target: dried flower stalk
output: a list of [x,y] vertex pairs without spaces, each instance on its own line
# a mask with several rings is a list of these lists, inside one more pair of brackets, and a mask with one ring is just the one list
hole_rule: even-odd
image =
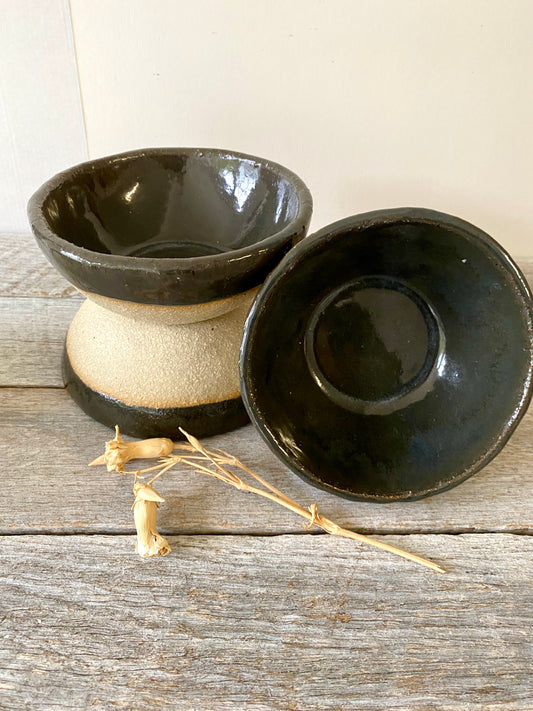
[[[250,469],[235,457],[222,450],[211,451],[204,448],[197,439],[180,428],[188,443],[172,444],[172,449],[168,451],[170,440],[144,440],[131,443],[132,447],[127,450],[127,460],[123,456],[117,457],[114,453],[119,448],[110,442],[106,444],[106,454],[90,464],[107,464],[108,471],[115,469],[122,473],[135,475],[134,491],[137,497],[134,506],[134,513],[141,492],[155,498],[141,499],[146,504],[151,504],[150,515],[150,528],[145,517],[144,527],[154,532],[165,544],[162,548],[165,552],[151,553],[152,548],[148,545],[138,545],[138,552],[145,551],[144,555],[166,555],[170,550],[167,542],[157,532],[155,526],[155,518],[158,506],[163,500],[151,486],[154,481],[177,464],[183,464],[191,467],[197,472],[207,474],[240,490],[256,494],[273,501],[307,519],[309,529],[315,525],[330,534],[357,540],[397,555],[444,574],[444,569],[430,561],[386,543],[343,528],[318,512],[318,504],[313,504],[307,509],[288,497]],[[153,458],[160,457],[159,463],[149,468],[134,472],[127,472],[122,468],[125,462],[135,458]],[[228,467],[236,467],[260,484],[260,488],[248,483],[231,471]],[[137,482],[141,475],[155,470],[159,472],[146,484]],[[158,449],[152,442],[165,442],[161,447],[166,453],[149,453]],[[126,445],[121,439],[117,426],[115,442]],[[139,526],[136,519],[136,525],[139,539]],[[180,451],[173,455],[172,451]]]
[[142,557],[166,556],[171,550],[167,540],[157,532],[156,523],[157,512],[160,503],[165,501],[154,488],[148,483],[139,482],[135,481],[133,489],[135,496],[135,500],[132,506],[137,533],[136,552]]
[[171,439],[163,438],[156,438],[130,442],[125,442],[120,435],[118,424],[115,428],[115,438],[105,443],[105,453],[90,463],[89,466],[106,464],[108,472],[114,470],[121,473],[124,473],[123,465],[133,459],[138,459],[163,457],[171,453],[174,448],[174,444]]

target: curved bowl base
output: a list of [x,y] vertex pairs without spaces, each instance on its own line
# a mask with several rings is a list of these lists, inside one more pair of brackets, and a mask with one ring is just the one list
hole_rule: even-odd
[[80,379],[73,369],[65,350],[63,358],[63,377],[67,391],[76,403],[92,418],[110,427],[119,425],[121,433],[140,438],[157,437],[168,437],[174,440],[183,438],[179,430],[179,426],[197,437],[204,437],[227,432],[247,424],[249,419],[240,397],[228,400],[188,407],[168,408],[152,408],[130,405],[92,389]]

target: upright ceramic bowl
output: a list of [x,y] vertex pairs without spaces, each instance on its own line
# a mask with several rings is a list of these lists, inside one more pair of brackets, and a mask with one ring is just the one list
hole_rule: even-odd
[[179,425],[199,436],[219,433],[247,422],[239,391],[238,354],[244,321],[258,287],[290,248],[305,236],[312,212],[311,194],[298,176],[276,163],[249,155],[214,149],[167,148],[131,151],[78,165],[49,179],[30,199],[28,213],[34,235],[49,260],[87,298],[68,330],[63,367],[67,389],[80,406],[94,418],[110,426],[118,423],[126,433],[138,436],[168,435],[177,438]]
[[533,356],[533,307],[527,282],[507,253],[489,236],[460,218],[424,209],[409,208],[380,211],[354,216],[330,225],[296,245],[269,277],[255,300],[246,324],[241,355],[242,388],[251,417],[274,452],[294,471],[313,484],[351,498],[381,502],[419,498],[452,487],[480,469],[500,451],[527,408],[532,392]]

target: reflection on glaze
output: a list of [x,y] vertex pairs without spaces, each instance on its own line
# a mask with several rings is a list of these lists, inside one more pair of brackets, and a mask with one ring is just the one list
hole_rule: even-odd
[[126,202],[131,202],[134,195],[137,190],[138,190],[140,183],[137,181],[131,189],[125,193],[124,198]]
[[89,168],[79,172],[50,193],[43,206],[43,213],[50,228],[60,237],[74,244],[99,253],[146,257],[194,257],[229,251],[252,245],[276,233],[297,217],[299,206],[297,189],[286,179],[264,164],[224,154],[206,152],[193,154],[132,155],[125,159],[103,166],[97,172]]
[[372,414],[385,414],[423,398],[432,387],[444,354],[444,337],[436,317],[424,299],[400,282],[383,277],[368,277],[337,288],[322,301],[315,310],[307,332],[305,354],[312,375],[323,391],[340,405],[354,411]]
[[225,183],[227,193],[234,198],[233,205],[234,209],[238,212],[242,212],[258,181],[259,175],[259,166],[236,164],[233,161],[230,166],[221,171],[221,176]]

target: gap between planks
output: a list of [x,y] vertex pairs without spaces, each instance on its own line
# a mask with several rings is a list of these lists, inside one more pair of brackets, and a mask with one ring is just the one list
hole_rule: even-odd
[[[346,529],[356,533],[378,539],[387,536],[402,537],[432,535],[442,536],[491,535],[504,535],[524,537],[533,537],[533,531],[525,529],[514,530],[493,528],[489,529],[472,529],[465,527],[461,529],[447,529],[419,530],[415,528],[403,531],[380,529],[357,528],[352,526]],[[225,537],[230,536],[256,538],[273,538],[287,536],[326,536],[331,535],[322,530],[310,531],[306,530],[298,531],[291,530],[261,531],[228,531],[214,530],[210,532],[203,529],[183,531],[172,529],[168,530],[163,527],[158,526],[159,533],[166,537],[177,536],[194,537]],[[136,536],[136,528],[113,528],[89,530],[79,527],[72,526],[67,529],[57,529],[37,528],[30,530],[24,528],[0,529],[0,537],[27,536],[105,536],[109,537],[118,536]]]
[[54,384],[46,385],[37,385],[39,386],[29,384],[27,385],[17,385],[15,386],[7,384],[0,384],[0,390],[61,390],[65,390],[65,387],[61,385],[52,385]]

